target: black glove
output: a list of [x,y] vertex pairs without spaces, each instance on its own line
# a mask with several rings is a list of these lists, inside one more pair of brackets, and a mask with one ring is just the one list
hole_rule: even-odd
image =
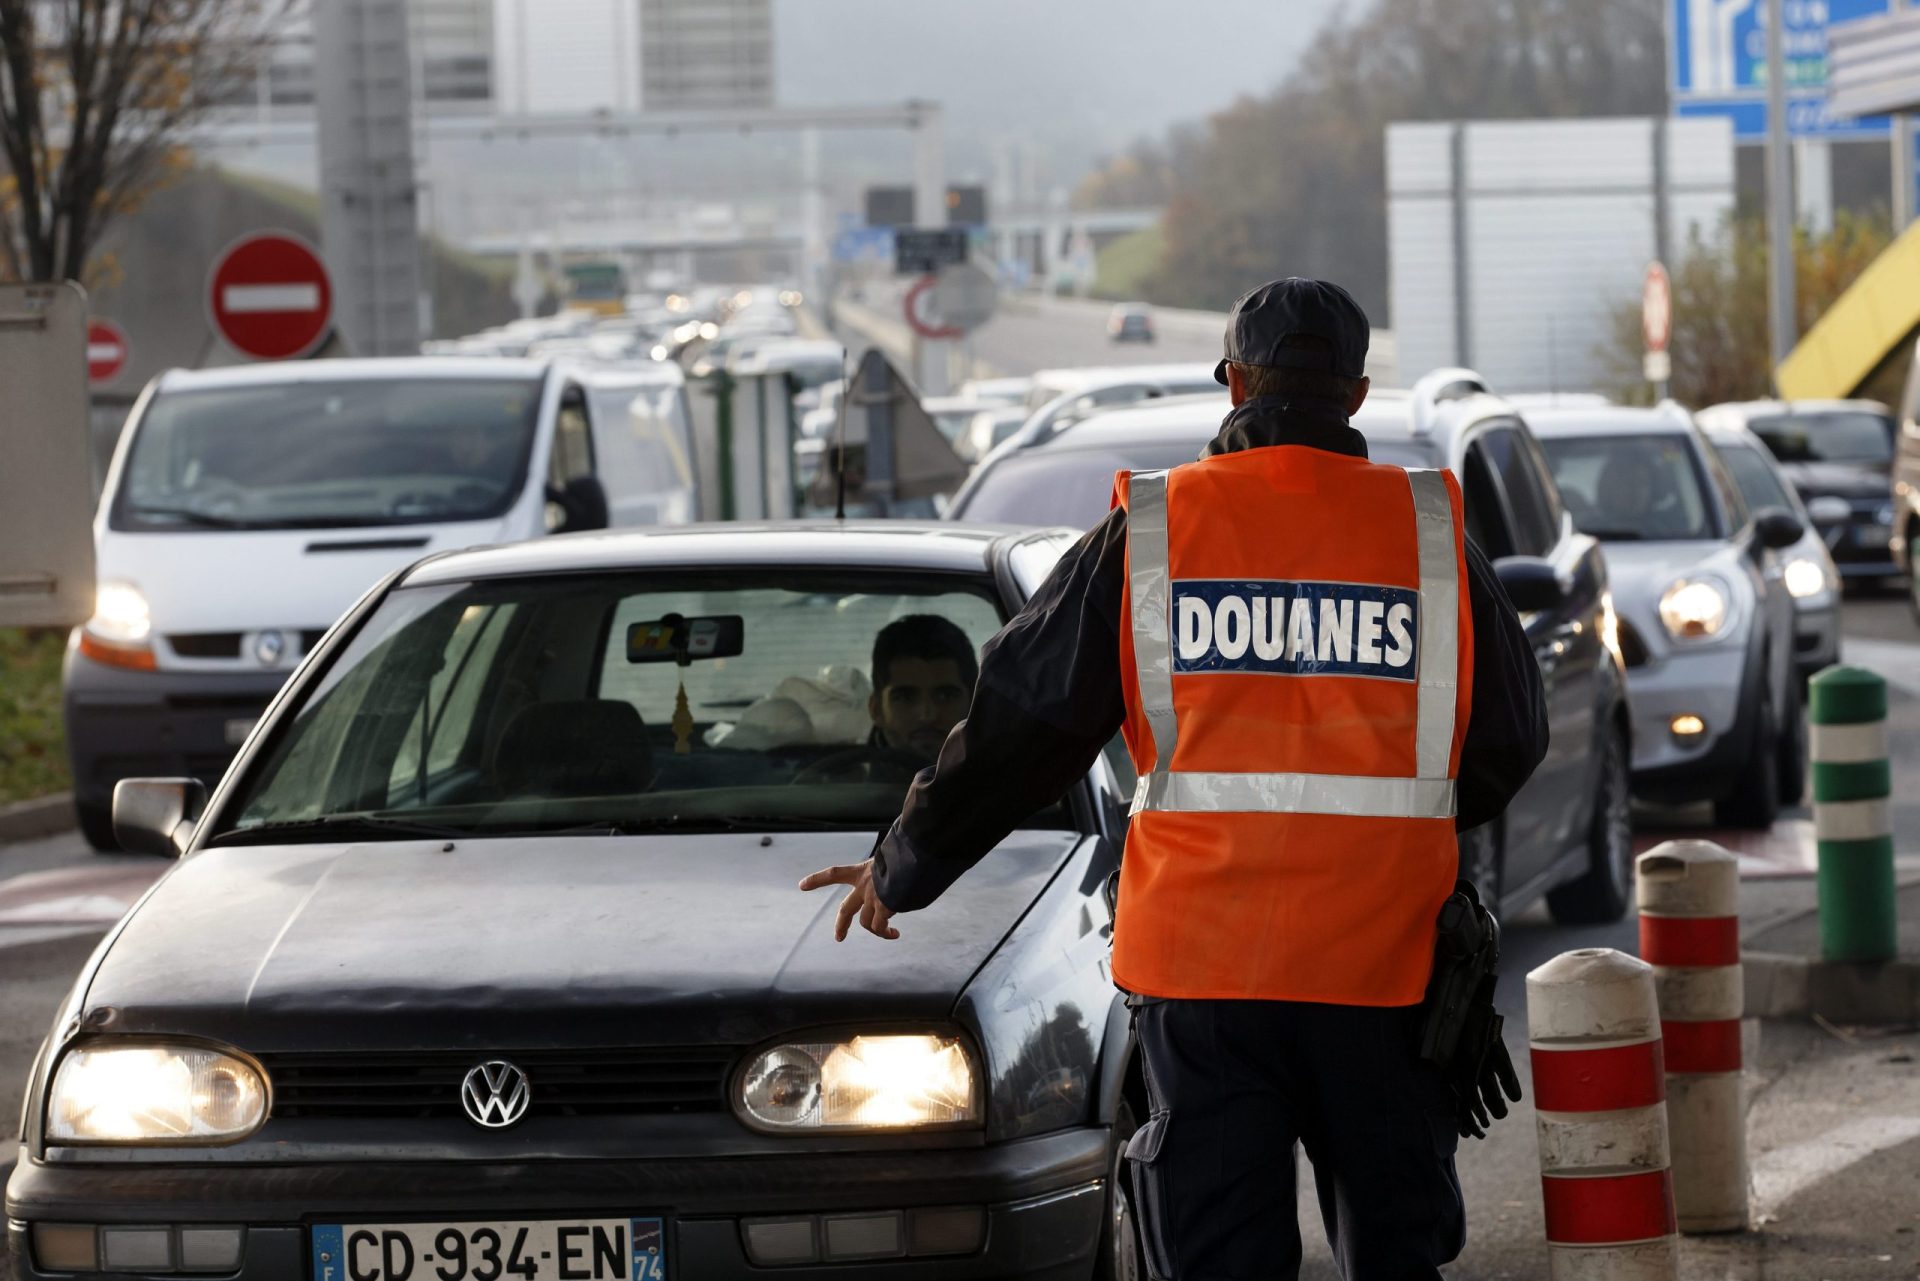
[[1493,1121],[1508,1116],[1508,1099],[1518,1103],[1524,1095],[1502,1036],[1504,1018],[1492,1009],[1491,982],[1487,982],[1484,1000],[1477,996],[1461,1041],[1462,1051],[1448,1068],[1449,1082],[1456,1096],[1458,1129],[1462,1138],[1484,1138]]
[[1471,882],[1461,881],[1440,914],[1434,967],[1423,1014],[1419,1057],[1440,1070],[1455,1096],[1460,1136],[1483,1138],[1492,1121],[1508,1115],[1507,1099],[1517,1102],[1521,1097],[1520,1085],[1502,1038],[1504,1018],[1497,1012],[1494,998],[1499,954],[1499,924],[1480,902]]

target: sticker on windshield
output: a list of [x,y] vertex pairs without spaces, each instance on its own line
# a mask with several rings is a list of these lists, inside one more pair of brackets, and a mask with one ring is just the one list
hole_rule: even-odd
[[1208,580],[1176,580],[1173,585],[1172,636],[1176,674],[1243,673],[1287,675],[1346,675],[1414,681],[1417,677],[1419,602],[1416,590],[1392,586],[1317,582]]

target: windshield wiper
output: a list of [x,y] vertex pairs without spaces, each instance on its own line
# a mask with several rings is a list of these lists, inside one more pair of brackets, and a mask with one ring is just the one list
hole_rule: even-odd
[[346,813],[313,819],[270,822],[233,828],[215,835],[208,844],[294,842],[343,839],[356,835],[382,837],[408,836],[439,839],[469,839],[485,833],[478,829],[447,826],[374,814]]
[[1643,538],[1642,534],[1635,530],[1587,526],[1580,526],[1580,532],[1603,541],[1637,541]]
[[149,516],[174,518],[200,527],[222,529],[241,529],[254,527],[253,522],[215,514],[193,508],[177,507],[160,507],[135,504],[128,509],[132,515],[143,517]]

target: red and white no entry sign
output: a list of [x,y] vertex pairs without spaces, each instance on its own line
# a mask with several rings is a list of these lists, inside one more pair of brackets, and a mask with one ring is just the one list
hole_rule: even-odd
[[326,337],[331,323],[332,291],[329,276],[317,251],[304,240],[284,232],[250,234],[233,243],[217,259],[209,280],[208,312],[214,328],[227,343],[245,355],[266,360],[298,358],[311,352]]
[[1663,264],[1657,261],[1648,266],[1643,288],[1643,334],[1647,352],[1665,352],[1670,342],[1672,325],[1672,300],[1670,279]]
[[125,367],[129,356],[129,343],[123,330],[113,321],[103,318],[92,318],[89,323],[87,334],[87,358],[89,383],[100,384],[113,380]]

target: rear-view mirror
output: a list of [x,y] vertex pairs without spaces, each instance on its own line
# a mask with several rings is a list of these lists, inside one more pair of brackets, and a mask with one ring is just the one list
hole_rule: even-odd
[[1769,507],[1754,513],[1754,523],[1757,536],[1763,545],[1772,550],[1782,550],[1798,542],[1805,535],[1805,526],[1798,516],[1783,508]]
[[123,779],[116,784],[111,802],[111,820],[115,839],[126,852],[173,858],[184,852],[205,809],[208,789],[197,779],[186,778]]
[[630,663],[682,662],[732,657],[744,652],[744,619],[738,615],[689,617],[673,614],[656,620],[631,624],[627,632],[627,658]]
[[1557,607],[1566,600],[1567,590],[1553,565],[1545,559],[1528,556],[1513,556],[1497,560],[1494,565],[1496,576],[1516,611],[1523,613],[1546,611]]

